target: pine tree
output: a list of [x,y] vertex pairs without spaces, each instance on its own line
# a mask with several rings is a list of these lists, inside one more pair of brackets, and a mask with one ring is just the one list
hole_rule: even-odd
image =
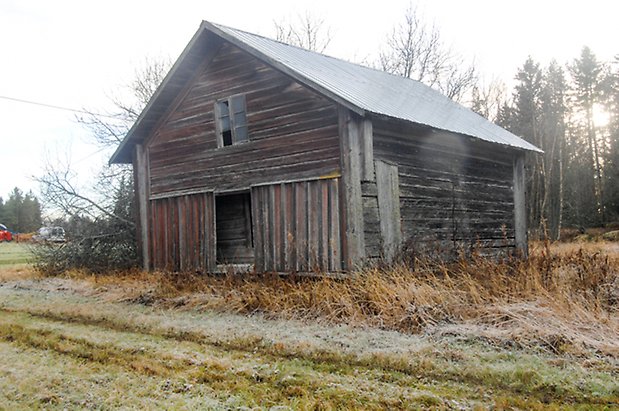
[[0,197],[0,222],[6,225],[11,231],[18,232],[31,232],[36,230],[42,225],[41,208],[40,203],[34,194],[31,191],[24,196],[23,193],[19,188],[15,187],[11,193],[8,200],[3,205]]
[[609,116],[608,130],[609,144],[608,154],[605,159],[605,176],[604,180],[605,208],[609,214],[608,217],[619,221],[619,54],[614,58],[613,69],[609,74],[607,78],[605,90],[605,109]]
[[587,219],[597,224],[605,220],[604,211],[603,163],[604,149],[604,144],[594,122],[594,105],[601,103],[605,81],[604,76],[604,65],[598,61],[594,54],[588,47],[583,47],[581,56],[568,66],[573,82],[572,88],[574,119],[581,138],[576,144],[584,144],[585,150],[582,166],[590,168],[592,172],[586,171],[582,174],[589,181],[581,180],[581,184],[591,184],[594,190],[595,210],[586,212],[594,214]]
[[16,186],[10,194],[8,199],[5,205],[5,215],[4,224],[11,230],[17,232],[19,231],[19,212],[21,205],[23,201],[23,192],[18,188]]
[[32,232],[41,227],[42,221],[40,204],[32,192],[28,192],[24,198],[19,210],[18,230],[21,232]]
[[0,223],[6,224],[5,223],[5,218],[6,220],[5,214],[6,214],[4,201],[2,197],[0,197]]
[[563,70],[556,61],[552,61],[544,74],[542,92],[540,97],[541,107],[541,136],[540,141],[545,151],[542,158],[545,172],[544,190],[541,211],[550,237],[553,241],[559,238],[562,221],[562,216],[564,185],[564,171],[565,157],[564,159],[566,131],[565,118],[567,109],[565,100],[567,86]]

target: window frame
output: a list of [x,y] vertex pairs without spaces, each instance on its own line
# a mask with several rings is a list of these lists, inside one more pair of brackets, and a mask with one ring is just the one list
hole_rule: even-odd
[[[250,141],[249,136],[247,122],[247,112],[245,94],[236,94],[223,99],[217,100],[214,105],[214,110],[216,133],[217,147],[220,148],[232,146],[248,142]],[[231,133],[228,135],[225,133]]]

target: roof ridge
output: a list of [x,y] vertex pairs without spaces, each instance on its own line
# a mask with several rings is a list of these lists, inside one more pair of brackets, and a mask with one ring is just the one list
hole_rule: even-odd
[[385,75],[392,76],[400,79],[404,79],[418,83],[430,88],[442,95],[440,91],[435,89],[419,80],[403,76],[374,67],[347,59],[327,54],[312,50],[299,46],[284,42],[262,34],[253,33],[248,31],[232,27],[225,25],[204,20],[202,21],[219,28],[223,28],[255,37],[257,37],[289,47],[330,59],[332,59],[359,67]]

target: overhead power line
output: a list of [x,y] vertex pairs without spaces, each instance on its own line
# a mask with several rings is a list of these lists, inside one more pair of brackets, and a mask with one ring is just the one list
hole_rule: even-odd
[[84,110],[76,109],[50,104],[28,100],[12,97],[0,95],[0,99],[10,100],[11,101],[28,104],[35,105],[48,108],[79,113],[96,116],[109,118],[118,120],[118,118],[113,116],[104,114],[96,113],[92,113]]

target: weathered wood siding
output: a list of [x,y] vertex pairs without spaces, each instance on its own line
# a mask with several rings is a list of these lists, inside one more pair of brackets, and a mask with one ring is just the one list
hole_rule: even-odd
[[[204,64],[200,72],[158,127],[147,144],[150,162],[150,194],[155,197],[202,191],[220,191],[246,189],[251,185],[286,180],[298,180],[339,173],[340,165],[338,130],[338,115],[336,105],[228,43],[224,44],[210,63]],[[249,142],[217,149],[214,115],[214,104],[216,100],[240,93],[246,94],[247,120],[249,131]]]
[[[383,159],[398,165],[402,238],[406,247],[422,252],[434,250],[455,255],[479,246],[482,252],[495,253],[515,246],[514,231],[513,152],[493,145],[446,133],[439,133],[399,123],[376,120],[374,124],[374,147],[376,159]],[[363,200],[369,205],[374,201],[374,188],[367,184]],[[370,206],[365,214],[372,214]]]
[[170,198],[157,199],[150,202],[150,238],[152,265],[154,269],[177,271],[194,270],[213,271],[215,267],[215,222],[214,197],[212,193],[204,193],[202,194],[186,195]]
[[383,243],[380,224],[380,220],[378,204],[378,194],[376,181],[363,181],[361,185],[363,206],[365,249],[366,258],[373,259],[383,256]]
[[268,185],[253,187],[251,192],[252,200],[256,270],[260,272],[266,271],[281,272],[337,272],[342,270],[342,248],[340,202],[340,178]]

